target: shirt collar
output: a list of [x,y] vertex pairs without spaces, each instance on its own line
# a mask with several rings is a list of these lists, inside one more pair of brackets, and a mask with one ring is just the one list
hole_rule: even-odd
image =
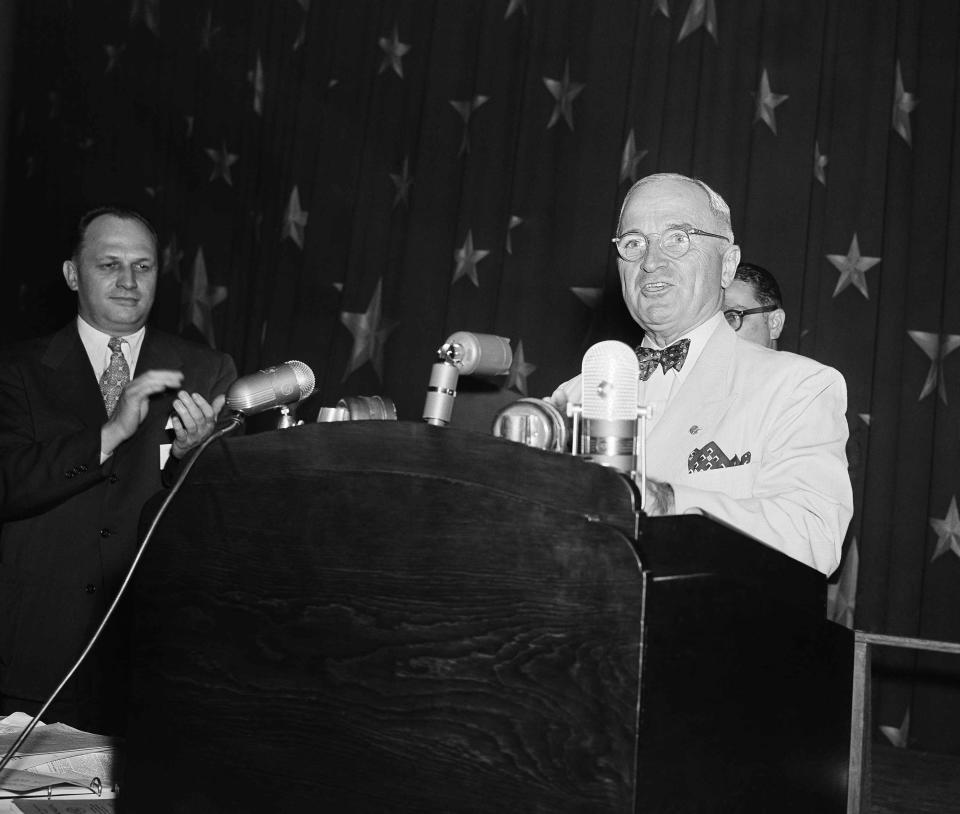
[[[77,320],[78,333],[98,378],[105,368],[109,357],[108,343],[112,335],[104,333],[91,325],[78,315]],[[145,334],[146,326],[142,326],[137,332],[120,337],[124,340],[123,349],[124,354],[127,359],[132,378]]]
[[[715,315],[696,327],[679,337],[671,345],[683,339],[689,339],[690,343],[682,370],[678,375],[682,376],[692,368],[705,347],[710,337],[725,318],[722,311],[718,311]],[[649,335],[645,335],[641,343],[644,347],[657,348],[656,344]]]

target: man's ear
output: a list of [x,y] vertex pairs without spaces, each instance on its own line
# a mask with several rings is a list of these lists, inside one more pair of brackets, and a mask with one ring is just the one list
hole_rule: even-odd
[[73,291],[78,291],[78,271],[76,266],[71,259],[63,262],[62,269],[65,281],[69,289]]
[[740,262],[741,254],[740,247],[735,244],[728,247],[725,251],[722,258],[721,287],[724,289],[730,285],[734,278]]
[[781,334],[785,320],[785,312],[781,307],[768,313],[768,322],[770,337],[773,340],[778,339]]

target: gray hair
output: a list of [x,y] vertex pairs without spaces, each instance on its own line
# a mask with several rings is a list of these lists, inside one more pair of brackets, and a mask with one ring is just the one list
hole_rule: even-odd
[[729,237],[731,244],[734,240],[730,208],[722,196],[701,180],[676,173],[657,173],[643,177],[632,185],[626,194],[622,204],[618,221],[618,231],[626,204],[635,191],[643,185],[653,182],[669,180],[693,184],[703,191],[707,197],[710,211],[716,222],[718,231]]

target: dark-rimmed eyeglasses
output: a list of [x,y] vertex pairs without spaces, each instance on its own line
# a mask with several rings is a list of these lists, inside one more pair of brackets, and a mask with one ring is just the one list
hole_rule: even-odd
[[[696,235],[716,238],[730,241],[726,236],[708,232],[692,227],[676,227],[667,230],[657,235],[660,250],[669,257],[676,259],[686,255],[691,246],[691,235]],[[636,231],[630,231],[611,239],[616,246],[619,256],[627,262],[636,262],[645,258],[652,235],[648,236]]]
[[735,331],[739,331],[742,325],[743,317],[749,315],[771,312],[778,309],[778,305],[768,305],[747,309],[729,309],[724,311],[724,315],[728,323]]

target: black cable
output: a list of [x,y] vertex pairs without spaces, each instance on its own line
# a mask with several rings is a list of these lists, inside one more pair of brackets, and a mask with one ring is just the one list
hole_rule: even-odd
[[79,657],[36,714],[0,760],[0,773],[5,768],[17,751],[27,739],[43,715],[82,663],[97,641],[116,608],[127,587],[138,564],[162,516],[177,493],[194,464],[209,444],[237,428],[243,421],[243,415],[236,414],[231,416],[227,425],[217,430],[201,444],[183,467],[153,519],[142,541],[115,597],[106,612],[103,619]]

